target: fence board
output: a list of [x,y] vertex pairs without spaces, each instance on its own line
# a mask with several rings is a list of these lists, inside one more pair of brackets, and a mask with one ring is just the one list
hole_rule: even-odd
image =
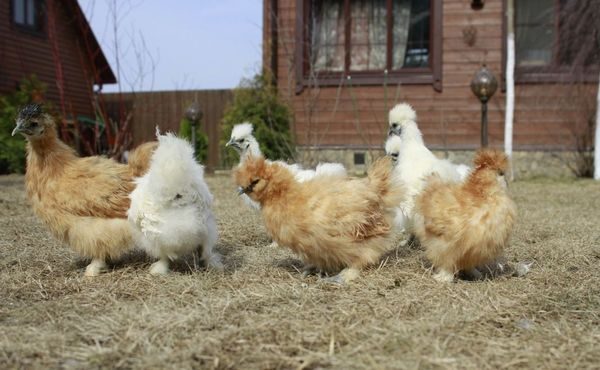
[[194,100],[200,105],[203,115],[201,126],[208,137],[209,145],[207,163],[205,163],[207,171],[212,171],[220,166],[219,151],[219,140],[221,132],[221,121],[226,107],[233,99],[233,94],[231,90],[191,90],[189,91],[166,91],[125,93],[121,95],[109,93],[103,95],[110,116],[114,118],[119,116],[120,106],[133,107],[132,121],[130,123],[133,145],[136,146],[144,142],[154,140],[155,127],[158,126],[163,131],[169,131],[178,132],[180,122],[184,115],[185,110]]

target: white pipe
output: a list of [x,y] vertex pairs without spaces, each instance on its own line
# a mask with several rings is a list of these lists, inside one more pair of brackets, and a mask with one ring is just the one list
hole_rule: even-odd
[[594,147],[595,147],[594,154],[594,180],[600,180],[600,75],[599,80],[597,97],[596,118],[595,138],[595,142]]
[[[504,142],[506,155],[512,160],[513,142],[513,129],[515,102],[515,84],[514,80],[515,60],[515,46],[514,23],[514,4],[513,0],[508,0],[507,6],[508,6],[506,15],[507,19],[507,48],[506,79],[506,102],[505,123]],[[513,175],[511,170],[510,178],[512,179]]]

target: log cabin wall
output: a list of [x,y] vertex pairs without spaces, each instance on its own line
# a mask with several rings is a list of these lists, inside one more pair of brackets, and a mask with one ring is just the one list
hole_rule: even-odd
[[[298,55],[296,47],[298,17],[302,17],[302,0],[265,0],[263,53],[265,69],[275,66],[279,93],[293,108],[295,138],[300,148],[338,149],[359,148],[381,148],[386,135],[388,110],[398,102],[409,102],[417,112],[419,126],[429,147],[441,150],[472,150],[480,146],[480,104],[470,90],[470,80],[484,61],[502,84],[504,65],[504,25],[505,3],[500,0],[487,0],[482,10],[472,10],[470,0],[442,0],[441,26],[433,29],[442,33],[442,66],[441,91],[436,91],[433,85],[398,84],[359,86],[346,79],[338,86],[322,86],[298,88],[295,72]],[[534,151],[573,150],[575,145],[575,118],[591,114],[583,106],[583,101],[595,96],[597,82],[586,85],[520,83],[516,85],[516,103],[514,127],[514,150]],[[489,104],[489,146],[499,148],[503,147],[505,93],[499,88]],[[271,44],[274,26],[277,37],[276,48]],[[476,32],[473,45],[468,45],[468,35]],[[275,24],[270,17],[274,12],[277,16]],[[278,58],[271,58],[274,51]]]
[[[14,24],[11,11],[13,0],[0,1],[0,95],[14,92],[21,80],[34,74],[48,87],[44,98],[52,103],[57,111],[61,112],[61,99],[59,89],[59,77],[58,66],[62,69],[62,84],[64,91],[64,107],[67,117],[76,117],[80,115],[95,117],[92,104],[93,98],[94,69],[103,69],[108,78],[104,77],[107,83],[115,82],[111,71],[93,35],[89,34],[84,35],[76,16],[83,14],[74,0],[48,0],[41,2],[47,9],[52,1],[54,14],[55,36],[58,57],[53,51],[53,40],[49,33],[49,19],[45,20],[41,32],[32,32]],[[104,62],[94,68],[86,52],[84,38],[92,38],[91,43],[95,57]]]

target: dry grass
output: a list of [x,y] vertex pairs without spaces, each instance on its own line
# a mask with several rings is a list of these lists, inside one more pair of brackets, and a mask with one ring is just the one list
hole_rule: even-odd
[[525,277],[443,285],[433,281],[418,249],[400,248],[379,267],[365,272],[362,278],[343,288],[320,283],[317,277],[303,279],[295,269],[300,262],[287,251],[270,248],[258,216],[246,209],[234,195],[234,187],[228,176],[208,179],[217,199],[216,207],[221,235],[219,249],[225,256],[227,272],[190,271],[183,263],[177,273],[159,279],[148,275],[149,261],[137,253],[114,265],[114,271],[96,279],[83,278],[83,263],[71,251],[52,240],[31,213],[24,196],[21,176],[0,177],[0,363],[2,368],[366,368],[595,368],[600,362],[600,184],[589,181],[563,182],[519,182],[511,187],[521,216],[508,255],[509,261],[535,260],[532,272]]

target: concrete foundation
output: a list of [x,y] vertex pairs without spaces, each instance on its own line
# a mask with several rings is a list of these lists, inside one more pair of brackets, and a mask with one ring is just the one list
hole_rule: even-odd
[[[528,179],[541,177],[556,178],[575,177],[568,166],[569,162],[574,164],[577,153],[564,151],[515,151],[512,160],[513,175],[515,179]],[[382,150],[371,149],[337,148],[333,149],[299,148],[299,161],[308,167],[313,167],[320,162],[340,162],[349,169],[351,173],[359,175],[364,174],[372,161],[384,154]],[[447,158],[453,162],[471,165],[475,151],[460,151],[456,150],[438,151],[434,150],[434,154],[440,158]]]

